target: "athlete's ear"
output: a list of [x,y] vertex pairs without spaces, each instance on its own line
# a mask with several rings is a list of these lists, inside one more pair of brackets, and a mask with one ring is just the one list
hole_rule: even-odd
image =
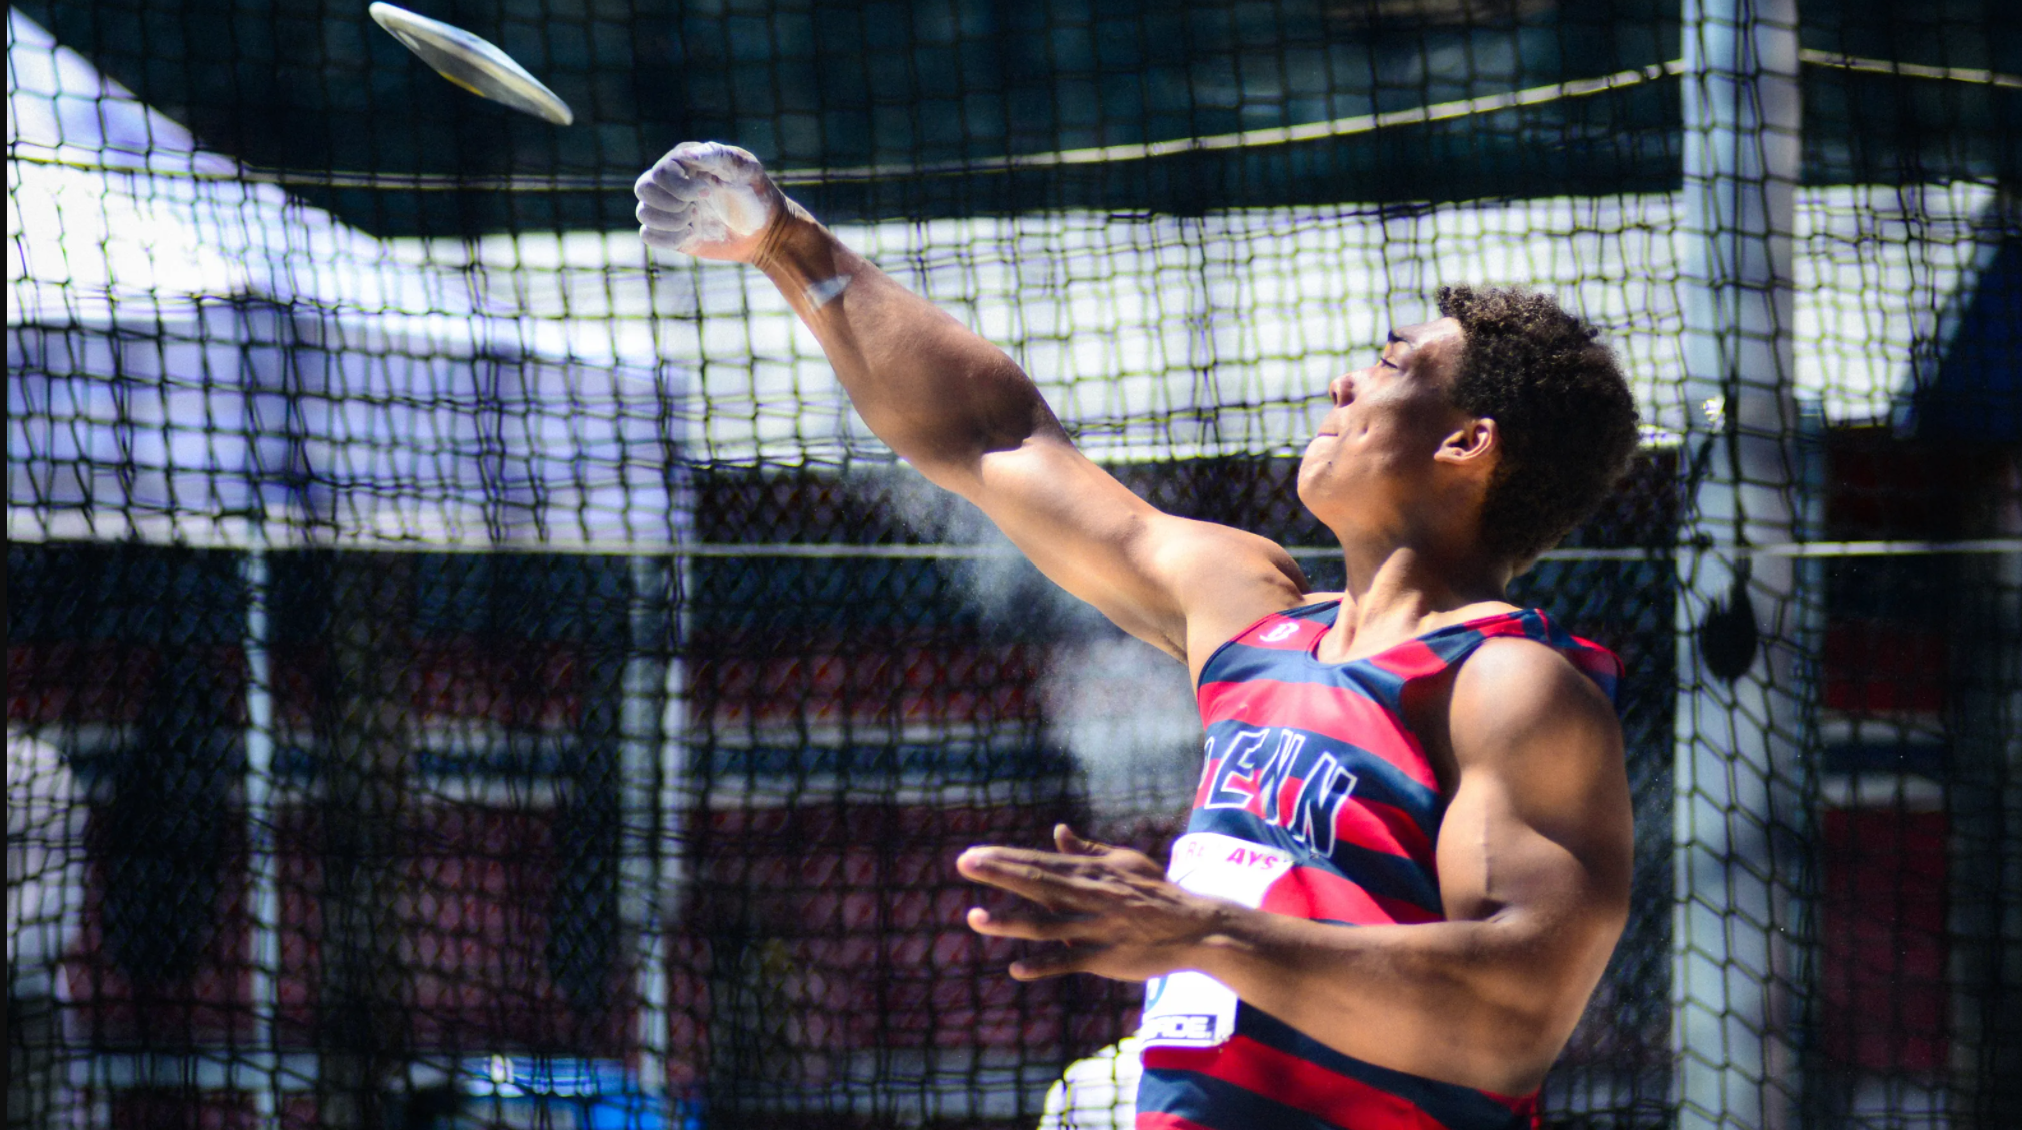
[[1474,417],[1466,420],[1443,440],[1435,453],[1435,460],[1467,468],[1478,468],[1485,473],[1492,470],[1500,454],[1500,436],[1498,423],[1492,417]]

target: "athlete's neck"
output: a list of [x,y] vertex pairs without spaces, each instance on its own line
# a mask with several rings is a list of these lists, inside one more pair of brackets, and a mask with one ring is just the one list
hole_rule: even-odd
[[1489,560],[1478,554],[1429,552],[1422,548],[1402,545],[1370,546],[1343,545],[1346,579],[1340,614],[1319,647],[1322,660],[1337,662],[1373,655],[1422,633],[1511,608],[1503,594],[1514,570],[1507,562]]

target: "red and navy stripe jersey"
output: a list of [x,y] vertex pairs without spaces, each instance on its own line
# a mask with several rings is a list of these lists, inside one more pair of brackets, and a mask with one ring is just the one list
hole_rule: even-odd
[[[1314,652],[1340,610],[1336,601],[1273,613],[1217,649],[1202,669],[1198,697],[1206,734],[1204,769],[1187,829],[1262,845],[1291,863],[1261,893],[1260,909],[1343,925],[1424,923],[1444,918],[1433,849],[1447,802],[1423,748],[1406,723],[1401,702],[1407,684],[1458,664],[1487,639],[1506,635],[1536,640],[1557,649],[1613,697],[1622,666],[1611,652],[1568,634],[1537,610],[1512,611],[1434,630],[1371,657],[1343,663],[1322,663]],[[1237,1003],[1232,1036],[1212,1047],[1147,1046],[1138,1102],[1138,1130],[1437,1130],[1505,1130],[1533,1123],[1536,1096],[1503,1096],[1379,1067],[1338,1053],[1246,1003]]]

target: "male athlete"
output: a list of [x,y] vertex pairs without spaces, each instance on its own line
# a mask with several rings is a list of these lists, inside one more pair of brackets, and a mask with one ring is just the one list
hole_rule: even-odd
[[1190,822],[1165,873],[1144,855],[1056,830],[1056,852],[977,846],[958,857],[961,874],[1026,899],[1020,911],[968,911],[974,931],[1043,944],[1010,971],[1026,980],[1079,972],[1147,983],[1138,1127],[1165,1130],[1446,1127],[1451,1130],[1529,1125],[1538,1088],[1596,985],[1626,917],[1631,865],[1631,810],[1612,691],[1615,657],[1504,601],[1505,585],[1595,506],[1635,447],[1637,414],[1620,372],[1593,330],[1535,293],[1443,289],[1438,321],[1395,329],[1374,364],[1330,381],[1331,409],[1306,449],[1298,478],[1299,499],[1341,540],[1346,591],[1315,594],[1283,548],[1249,532],[1160,513],[1076,450],[1028,377],[1003,353],[878,271],[781,194],[749,153],[725,145],[684,143],[637,181],[646,244],[761,268],[816,335],[864,422],[923,475],[978,505],[1049,578],[1190,668],[1207,732],[1205,767]]

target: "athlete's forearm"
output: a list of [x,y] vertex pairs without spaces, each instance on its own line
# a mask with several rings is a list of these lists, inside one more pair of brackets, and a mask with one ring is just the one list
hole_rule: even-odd
[[788,214],[775,222],[753,264],[765,271],[816,336],[858,412],[876,435],[930,478],[960,491],[985,453],[1013,449],[1038,436],[1065,441],[1065,435],[1033,383],[1007,355],[922,298],[906,290],[812,219]]
[[1486,1089],[1518,1094],[1536,1086],[1568,1035],[1589,990],[1592,972],[1570,965],[1566,957],[1584,950],[1572,939],[1517,916],[1505,919],[1384,926],[1337,926],[1229,905],[1217,918],[1214,929],[1193,947],[1189,965],[1223,982],[1243,1000],[1347,1055],[1403,1070],[1469,1080]]
[[1084,841],[1064,827],[1055,831],[1058,853],[991,846],[969,848],[956,861],[962,876],[1019,895],[1031,904],[1001,911],[970,910],[968,925],[985,935],[1064,944],[1029,952],[1012,965],[1012,975],[1028,980],[1078,971],[1133,981],[1193,969],[1217,979],[1244,1001],[1347,1055],[1391,1068],[1515,1094],[1536,1086],[1569,1033],[1606,959],[1613,921],[1604,905],[1563,899],[1535,906],[1513,901],[1484,909],[1484,918],[1409,925],[1346,926],[1306,920],[1188,891],[1165,878],[1152,860],[1133,850]]

